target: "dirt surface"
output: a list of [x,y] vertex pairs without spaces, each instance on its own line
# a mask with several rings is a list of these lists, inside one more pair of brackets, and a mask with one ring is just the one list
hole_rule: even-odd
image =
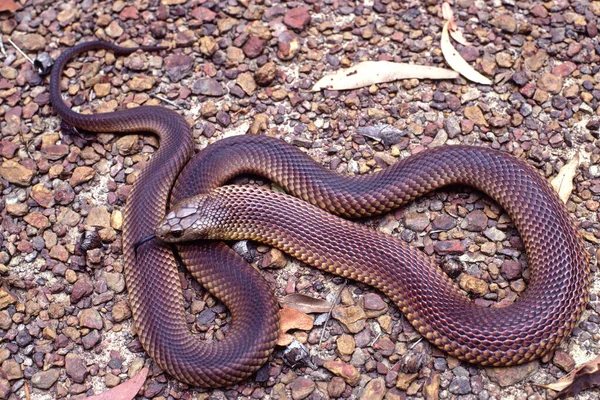
[[[600,355],[599,283],[597,273],[600,191],[600,46],[597,40],[600,2],[558,0],[549,2],[459,0],[452,6],[457,23],[471,46],[456,45],[463,57],[494,83],[490,86],[475,85],[462,78],[450,81],[404,80],[355,90],[310,92],[311,86],[325,73],[366,60],[385,60],[446,67],[439,45],[443,23],[440,1],[310,1],[232,0],[226,1],[158,0],[58,2],[27,0],[20,10],[0,13],[4,49],[0,74],[1,155],[0,338],[0,399],[81,398],[116,386],[149,365],[150,374],[138,397],[161,399],[249,398],[478,399],[551,399],[554,394],[533,385],[553,382],[576,366]],[[278,297],[293,292],[339,302],[326,325],[326,314],[315,314],[315,328],[291,333],[310,350],[310,365],[288,366],[280,346],[256,376],[239,385],[217,390],[190,388],[162,372],[143,351],[133,328],[123,273],[121,246],[122,209],[134,179],[159,144],[155,138],[142,135],[119,136],[64,133],[51,107],[47,83],[8,41],[12,40],[33,59],[47,52],[53,60],[67,47],[95,38],[126,45],[161,44],[171,49],[154,54],[137,53],[125,58],[95,51],[72,62],[63,75],[64,96],[77,112],[96,113],[151,104],[177,109],[192,125],[198,150],[226,136],[245,133],[277,136],[303,149],[326,168],[349,174],[367,174],[427,148],[459,143],[500,149],[525,160],[550,180],[578,151],[581,161],[567,207],[580,226],[592,259],[593,279],[589,306],[571,337],[552,355],[517,368],[491,369],[461,363],[423,341],[389,300],[369,287],[316,271],[254,242],[235,247],[261,269]],[[515,301],[530,279],[521,241],[510,219],[492,200],[468,188],[451,188],[428,195],[389,215],[370,221],[373,226],[398,236],[431,256],[482,306]],[[224,307],[181,271],[191,328],[204,333],[206,340],[217,340],[226,334],[229,315]],[[577,399],[598,399],[600,390],[588,390]],[[383,142],[371,138],[384,130],[389,133]]]

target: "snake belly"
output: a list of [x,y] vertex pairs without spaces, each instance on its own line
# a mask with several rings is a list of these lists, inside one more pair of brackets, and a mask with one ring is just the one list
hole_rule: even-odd
[[[379,172],[355,177],[341,175],[320,166],[302,152],[280,140],[256,136],[239,136],[221,140],[208,147],[187,164],[175,185],[173,203],[180,203],[166,217],[167,222],[181,206],[188,215],[196,202],[206,198],[215,202],[205,203],[196,225],[202,227],[209,221],[215,222],[212,235],[223,240],[254,239],[277,247],[297,258],[320,269],[371,285],[390,297],[416,329],[434,345],[464,361],[491,366],[509,366],[533,360],[556,348],[572,331],[586,306],[590,279],[589,256],[572,218],[552,187],[532,166],[508,154],[486,148],[466,146],[448,146],[427,150],[403,160]],[[447,276],[422,253],[401,241],[338,218],[328,213],[353,218],[376,215],[387,212],[438,188],[452,184],[467,185],[480,190],[498,202],[509,214],[521,235],[528,259],[531,277],[526,290],[515,303],[503,308],[486,308],[477,306],[466,298]],[[239,174],[259,175],[274,182],[299,199],[286,195],[230,186],[220,187]],[[178,191],[190,187],[200,193],[216,190],[197,199],[184,200]],[[170,227],[185,232],[198,216],[185,216],[186,226]]]

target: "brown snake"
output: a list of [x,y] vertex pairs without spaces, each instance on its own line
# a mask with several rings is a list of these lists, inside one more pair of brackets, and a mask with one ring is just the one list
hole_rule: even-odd
[[[140,175],[131,192],[124,211],[123,246],[126,279],[137,333],[146,351],[164,369],[184,382],[201,386],[223,386],[245,379],[265,362],[273,348],[277,326],[277,307],[263,278],[222,243],[209,241],[177,246],[182,259],[197,279],[232,311],[231,328],[222,342],[201,344],[187,326],[176,261],[170,249],[155,239],[141,246],[136,260],[133,245],[150,235],[167,210],[170,191],[172,205],[198,193],[206,195],[185,202],[156,233],[167,237],[174,228],[181,240],[190,232],[179,228],[195,223],[202,224],[200,234],[231,239],[242,237],[261,239],[316,267],[373,285],[391,298],[419,332],[432,343],[460,359],[485,365],[512,365],[525,362],[552,350],[571,333],[587,303],[589,280],[588,254],[567,210],[548,183],[529,165],[507,154],[483,148],[451,146],[425,151],[377,173],[356,177],[340,176],[315,164],[308,156],[282,141],[267,137],[239,136],[218,141],[194,157],[177,176],[192,152],[192,138],[185,120],[177,114],[161,107],[143,107],[99,115],[82,115],[72,112],[60,97],[59,84],[63,67],[72,56],[90,49],[105,48],[124,55],[136,51],[98,42],[75,46],[61,55],[51,73],[51,98],[56,111],[67,123],[94,132],[149,132],[160,136],[160,147]],[[450,184],[470,185],[484,192],[505,208],[520,232],[527,252],[531,273],[530,285],[517,302],[505,308],[484,308],[473,305],[426,256],[401,241],[341,219],[297,199],[252,188],[220,187],[239,174],[253,174],[269,178],[296,196],[338,215],[357,218],[384,213],[435,189]],[[200,203],[204,208],[193,215]]]

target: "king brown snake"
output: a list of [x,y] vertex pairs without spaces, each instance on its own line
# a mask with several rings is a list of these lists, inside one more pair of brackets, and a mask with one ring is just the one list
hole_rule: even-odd
[[[170,206],[199,193],[204,195],[182,204],[189,209],[202,205],[202,215],[188,214],[210,228],[208,235],[232,240],[243,237],[261,239],[318,268],[372,285],[391,298],[410,322],[431,343],[459,359],[484,365],[507,366],[529,361],[551,351],[571,333],[586,305],[590,278],[587,252],[572,218],[549,184],[528,164],[505,153],[479,147],[447,146],[424,151],[377,173],[354,177],[342,176],[321,167],[302,152],[280,140],[258,136],[236,136],[216,142],[192,158],[193,140],[190,128],[182,116],[163,107],[145,106],[102,114],[86,115],[73,112],[60,96],[61,74],[68,60],[87,50],[105,49],[124,56],[138,50],[97,41],[79,44],[63,52],[53,67],[50,80],[50,96],[55,111],[67,124],[91,132],[131,133],[142,132],[158,135],[161,145],[135,181],[124,208],[123,247],[125,274],[136,332],[143,347],[160,367],[185,383],[206,387],[226,386],[245,379],[264,364],[274,348],[278,325],[278,306],[265,279],[221,241],[207,241],[177,245],[177,252],[193,276],[231,310],[230,328],[222,342],[202,343],[186,322],[185,306],[175,257],[169,245],[155,239],[141,245],[136,256],[134,246],[152,234]],[[527,289],[516,302],[505,308],[476,307],[428,257],[397,239],[329,214],[357,218],[382,214],[438,188],[450,184],[469,185],[482,191],[498,202],[513,220],[525,244],[531,275]],[[258,188],[220,187],[241,174],[259,175],[271,180],[301,200],[282,194],[267,194]],[[171,214],[167,231],[177,230],[183,219]],[[140,47],[145,51],[157,51],[161,47]],[[212,226],[217,218],[224,227]]]

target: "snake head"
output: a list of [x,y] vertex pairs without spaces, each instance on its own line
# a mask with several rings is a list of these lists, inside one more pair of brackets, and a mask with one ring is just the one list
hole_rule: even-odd
[[177,243],[202,239],[212,239],[211,232],[215,225],[214,221],[215,217],[216,205],[213,199],[210,195],[200,195],[182,201],[172,208],[162,220],[158,224],[155,229],[156,237],[166,242]]

